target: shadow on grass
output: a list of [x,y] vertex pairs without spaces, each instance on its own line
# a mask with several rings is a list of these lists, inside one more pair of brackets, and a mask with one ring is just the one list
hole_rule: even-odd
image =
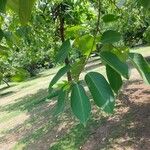
[[8,92],[0,93],[0,96],[1,98],[12,95],[12,94],[16,92],[13,91],[6,91]]

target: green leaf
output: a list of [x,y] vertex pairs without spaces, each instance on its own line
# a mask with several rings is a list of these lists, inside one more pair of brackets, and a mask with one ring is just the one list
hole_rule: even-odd
[[0,0],[0,11],[1,13],[5,13],[7,0]]
[[71,97],[71,104],[72,110],[74,114],[80,121],[83,125],[86,125],[87,120],[89,119],[91,108],[90,102],[88,96],[87,96],[85,91],[82,85],[78,84],[74,84],[72,88]]
[[63,112],[65,104],[66,96],[67,96],[67,92],[65,90],[64,92],[62,88],[59,93],[57,103],[54,109],[54,115],[58,115],[59,113]]
[[19,0],[19,15],[20,21],[22,25],[26,25],[28,22],[30,18],[32,10],[35,0]]
[[101,41],[103,44],[112,44],[116,42],[119,42],[121,39],[121,34],[119,32],[111,30],[107,30],[109,31],[105,31],[102,36]]
[[96,43],[93,44],[94,40],[94,37],[92,35],[88,34],[87,34],[85,35],[84,35],[80,37],[75,40],[75,45],[79,50],[80,51],[81,51],[83,55],[88,56],[90,56],[88,55],[92,52],[90,51],[96,50]]
[[145,82],[145,83],[150,84],[150,65],[148,63],[141,54],[135,53],[130,53],[129,56],[130,59],[133,64],[137,69],[141,75],[143,79]]
[[102,18],[105,23],[107,23],[115,21],[119,18],[118,17],[112,14],[108,14],[102,17]]
[[89,73],[85,76],[85,80],[88,86],[90,91],[97,106],[102,107],[103,110],[108,113],[112,113],[114,108],[115,100],[114,95],[112,91],[110,86],[104,77],[100,74],[96,72],[91,72]]
[[73,78],[77,81],[78,81],[80,75],[85,65],[86,58],[81,58],[80,60],[76,62],[72,65],[72,69],[71,70]]
[[70,66],[66,66],[62,68],[61,68],[53,78],[50,83],[49,87],[49,91],[51,91],[53,85],[56,84],[59,79],[70,70]]
[[64,42],[63,43],[60,48],[56,56],[56,61],[57,63],[62,62],[65,60],[68,55],[70,50],[71,50],[72,46],[72,43],[69,39]]
[[100,56],[104,62],[110,66],[117,72],[124,77],[128,79],[129,79],[129,74],[128,65],[120,60],[116,55],[111,52],[104,51],[100,53]]
[[118,92],[122,85],[123,84],[122,79],[120,75],[121,74],[117,74],[119,73],[117,72],[112,68],[108,65],[106,65],[106,69],[107,77],[109,81],[111,87],[114,91],[115,93],[119,93]]

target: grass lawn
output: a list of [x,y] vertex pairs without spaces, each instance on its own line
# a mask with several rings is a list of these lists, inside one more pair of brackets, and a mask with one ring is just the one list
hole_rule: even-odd
[[[11,83],[11,88],[6,88],[4,84],[0,86],[0,150],[9,150],[7,149],[16,150],[20,150],[24,149],[31,150],[77,150],[81,149],[84,144],[88,142],[95,133],[100,126],[104,126],[109,119],[107,115],[102,113],[97,107],[93,106],[93,114],[91,114],[91,118],[88,123],[86,127],[84,127],[74,118],[70,109],[67,105],[65,110],[63,114],[59,116],[54,116],[52,112],[55,106],[55,100],[49,101],[45,101],[47,94],[47,88],[50,81],[55,74],[59,68],[54,68],[40,73],[39,77],[20,83]],[[102,144],[104,149],[106,148],[111,149],[111,145],[115,142],[113,138],[117,140],[120,139],[121,135],[124,134],[124,125],[129,125],[133,119],[132,112],[131,112],[126,115],[126,118],[123,118],[121,124],[116,130],[116,132],[111,132],[109,139],[105,139],[105,142]],[[92,60],[87,66],[81,77],[81,80],[87,72],[92,70],[100,72],[105,75],[105,69],[102,65],[101,69],[99,66],[99,60],[96,61]],[[137,48],[136,52],[137,51],[141,53],[145,56],[150,56],[150,47],[145,47],[143,48]],[[122,107],[119,103],[118,108]],[[131,139],[131,143],[133,142]]]

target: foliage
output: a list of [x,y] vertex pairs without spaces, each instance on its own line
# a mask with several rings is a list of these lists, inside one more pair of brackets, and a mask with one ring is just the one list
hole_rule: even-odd
[[[150,84],[149,75],[150,66],[140,54],[133,53],[129,53],[128,45],[133,45],[128,42],[138,39],[139,40],[143,40],[143,33],[149,25],[149,4],[147,0],[130,1],[120,0],[116,2],[111,0],[105,1],[107,0],[86,0],[82,1],[78,0],[55,0],[51,1],[47,0],[37,0],[39,1],[29,0],[24,1],[22,0],[11,0],[5,1],[1,0],[0,4],[1,19],[0,40],[2,44],[0,56],[2,56],[2,63],[9,62],[12,73],[17,68],[19,72],[15,73],[13,78],[19,80],[26,77],[24,69],[32,72],[39,62],[39,66],[46,57],[50,63],[50,59],[57,64],[65,64],[65,66],[59,70],[50,83],[49,88],[49,94],[48,98],[58,97],[55,114],[58,114],[64,110],[65,106],[65,101],[69,99],[71,100],[71,107],[74,114],[85,126],[90,116],[91,108],[89,97],[80,80],[80,75],[88,61],[92,53],[97,53],[101,60],[102,64],[106,66],[106,70],[108,81],[100,73],[94,72],[87,73],[84,79],[94,100],[95,104],[108,114],[113,113],[115,106],[115,96],[114,92],[117,94],[122,85],[122,77],[129,80],[129,70],[128,61],[130,60],[138,70],[145,81]],[[57,83],[63,75],[67,74],[67,80],[58,84]],[[5,71],[0,76],[1,79],[6,71],[1,67],[0,69]],[[143,32],[138,33],[139,28]],[[10,51],[6,50],[7,46]],[[7,9],[7,15],[5,12]],[[4,62],[3,59],[7,59]]]

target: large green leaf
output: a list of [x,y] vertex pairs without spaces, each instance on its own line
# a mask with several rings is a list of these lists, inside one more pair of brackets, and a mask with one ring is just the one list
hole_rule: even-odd
[[50,83],[49,87],[49,91],[51,91],[53,85],[56,84],[59,79],[65,74],[69,71],[70,67],[71,66],[66,66],[62,68],[61,68],[53,78]]
[[59,93],[57,103],[54,109],[54,115],[58,115],[59,113],[63,112],[65,104],[66,96],[67,96],[67,92],[62,89],[61,90]]
[[88,96],[87,96],[85,91],[82,85],[78,84],[74,84],[72,88],[71,97],[71,104],[72,110],[75,115],[80,121],[82,124],[86,125],[86,123],[90,115],[91,107],[90,102]]
[[104,62],[110,66],[121,75],[126,78],[129,79],[129,74],[128,65],[125,63],[121,61],[120,60],[116,55],[110,52],[104,51],[100,53],[100,56]]
[[115,100],[114,95],[112,91],[110,86],[104,77],[100,74],[96,72],[92,72],[88,73],[85,77],[85,80],[93,97],[94,100],[97,105],[97,106],[102,107],[103,110],[108,113],[112,113],[114,108]]
[[116,16],[112,14],[108,14],[102,17],[102,18],[105,23],[107,23],[115,21],[118,19],[118,16]]
[[0,0],[0,11],[1,13],[5,13],[6,6],[7,0]]
[[119,42],[121,39],[121,34],[119,32],[111,30],[107,30],[109,31],[105,31],[102,35],[101,42],[104,44],[112,44],[116,42]]
[[68,55],[70,50],[71,50],[72,46],[72,43],[69,39],[64,42],[63,43],[60,48],[56,56],[56,61],[57,63],[62,62],[63,62]]
[[107,77],[109,81],[110,85],[114,91],[115,93],[119,93],[118,92],[122,85],[123,84],[122,79],[120,75],[121,74],[117,74],[119,73],[117,72],[112,68],[108,65],[106,65],[106,69]]
[[133,64],[137,69],[141,75],[145,82],[145,83],[150,84],[150,65],[148,63],[141,54],[135,53],[131,53],[130,52],[129,57]]
[[25,25],[27,24],[30,18],[32,9],[34,4],[35,0],[19,0],[19,17],[22,24]]

